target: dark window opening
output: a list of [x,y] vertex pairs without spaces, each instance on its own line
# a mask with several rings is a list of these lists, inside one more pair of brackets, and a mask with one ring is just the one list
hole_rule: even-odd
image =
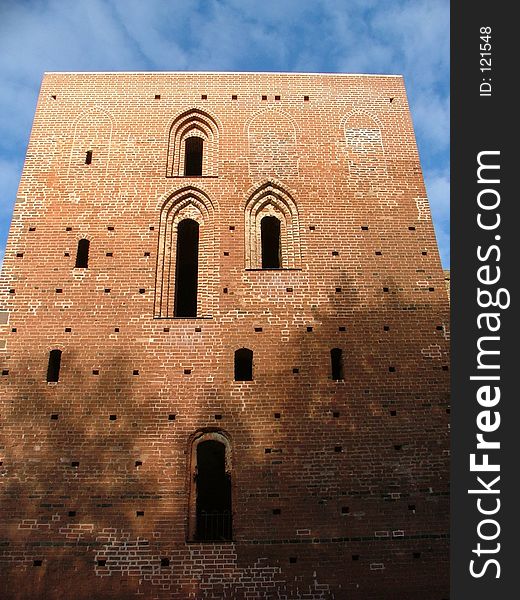
[[47,373],[47,382],[59,382],[59,374],[60,370],[62,350],[57,349],[50,350],[49,357]]
[[185,176],[202,176],[203,148],[203,139],[199,137],[187,137],[185,144]]
[[273,216],[264,216],[261,221],[261,237],[262,259],[262,269],[281,268],[281,263],[280,227],[280,220]]
[[331,375],[333,380],[343,380],[344,376],[342,350],[338,348],[335,348],[330,351],[331,357]]
[[87,239],[82,239],[78,241],[78,243],[75,268],[88,268],[88,261],[90,241]]
[[234,377],[235,381],[251,381],[253,378],[253,351],[246,348],[242,348],[235,351],[234,368]]
[[226,472],[225,457],[226,449],[223,443],[212,440],[207,440],[197,445],[197,464],[196,485],[197,489],[196,510],[196,529],[195,540],[202,541],[232,540],[231,490],[231,483],[230,476]]
[[92,159],[93,151],[91,150],[86,151],[85,164],[89,165],[92,163]]
[[196,317],[197,313],[198,257],[199,235],[199,225],[196,221],[189,219],[185,219],[179,223],[177,235],[176,258],[176,273],[175,292],[174,317]]

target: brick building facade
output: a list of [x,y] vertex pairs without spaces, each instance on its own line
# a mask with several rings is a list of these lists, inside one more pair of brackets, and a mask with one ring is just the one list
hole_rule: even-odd
[[449,334],[448,301],[402,77],[395,76],[235,73],[48,73],[43,80],[4,261],[0,322],[2,408],[0,565],[5,599],[257,599],[440,600],[448,598]]

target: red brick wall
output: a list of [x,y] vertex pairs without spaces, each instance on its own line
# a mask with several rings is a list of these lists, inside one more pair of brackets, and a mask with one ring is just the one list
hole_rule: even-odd
[[[104,74],[47,74],[43,81],[4,262],[1,305],[10,313],[8,323],[0,324],[2,459],[0,557],[5,599],[236,598],[438,600],[448,597],[448,335],[448,302],[402,78],[395,76],[243,74],[108,73]],[[233,503],[233,543],[186,543],[190,492],[190,439],[203,428],[222,430],[229,437]],[[157,319],[156,288],[166,289],[157,272],[158,242],[182,218],[190,215],[201,223],[199,319]],[[175,177],[175,123],[190,109],[208,150],[205,178]],[[255,270],[258,217],[271,212],[283,218],[282,271]],[[254,350],[254,381],[233,381],[233,352],[242,346]],[[48,353],[53,347],[63,350],[59,383],[46,382]],[[330,380],[330,349],[343,349],[345,381]],[[89,269],[74,269],[77,241],[90,239]],[[93,150],[92,165],[84,164],[86,150]]]

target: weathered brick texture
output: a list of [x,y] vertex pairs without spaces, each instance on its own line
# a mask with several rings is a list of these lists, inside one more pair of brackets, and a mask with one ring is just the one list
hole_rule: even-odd
[[[3,599],[234,599],[441,600],[448,597],[448,480],[449,446],[448,301],[402,78],[397,76],[199,73],[49,73],[43,80],[4,261],[0,319],[2,462],[0,561]],[[193,503],[193,439],[204,430],[229,441],[227,457],[232,487],[233,541],[189,542]],[[197,318],[173,318],[177,224],[187,217],[200,224]],[[260,219],[275,215],[281,222],[281,270],[261,270]],[[203,177],[185,177],[183,144],[192,135],[204,139]],[[253,381],[234,382],[234,351],[244,347],[254,351]],[[62,350],[59,382],[47,382],[47,363],[50,349]],[[342,349],[344,380],[331,380],[330,350]],[[88,268],[74,268],[79,239],[90,240]]]

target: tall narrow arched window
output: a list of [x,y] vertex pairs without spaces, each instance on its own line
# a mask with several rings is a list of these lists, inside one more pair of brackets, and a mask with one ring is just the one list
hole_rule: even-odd
[[211,436],[218,439],[204,439],[196,445],[196,526],[194,539],[198,541],[232,540],[231,482],[230,475],[226,467],[226,444],[219,440],[217,436]]
[[62,351],[59,349],[54,349],[50,351],[49,355],[47,373],[47,382],[59,382],[59,376],[61,363],[61,359]]
[[197,311],[198,258],[199,236],[199,224],[192,219],[185,219],[179,222],[177,230],[176,259],[175,297],[174,308],[174,317],[197,317]]
[[89,248],[91,242],[87,239],[82,239],[78,241],[75,268],[88,268]]
[[159,318],[188,317],[193,318],[211,318],[218,306],[218,278],[214,277],[218,269],[218,238],[215,234],[216,228],[214,215],[217,204],[208,197],[203,191],[190,186],[180,190],[168,198],[161,209],[157,253],[156,282],[154,304],[154,317]]
[[253,378],[253,351],[246,348],[241,348],[235,351],[234,362],[234,377],[235,381],[251,381]]
[[261,221],[261,240],[262,262],[262,268],[266,269],[281,268],[281,263],[280,225],[280,220],[273,216],[264,216]]
[[338,348],[335,348],[330,351],[331,361],[331,376],[333,380],[343,380],[344,378],[343,358],[342,354],[342,350]]
[[203,154],[203,140],[201,137],[191,136],[186,139],[185,144],[185,176],[202,176]]

